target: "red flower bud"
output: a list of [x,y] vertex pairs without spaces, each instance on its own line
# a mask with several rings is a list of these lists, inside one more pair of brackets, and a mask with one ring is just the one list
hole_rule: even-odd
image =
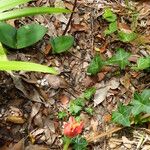
[[74,117],[70,117],[69,120],[69,122],[67,123],[65,123],[64,128],[64,135],[66,135],[68,137],[72,138],[76,136],[82,132],[83,126],[83,122],[77,122]]

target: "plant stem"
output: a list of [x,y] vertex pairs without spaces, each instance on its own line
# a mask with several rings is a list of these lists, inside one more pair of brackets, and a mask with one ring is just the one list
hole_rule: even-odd
[[68,148],[71,142],[71,139],[70,138],[66,138],[68,139],[66,140],[64,145],[63,150],[68,150]]

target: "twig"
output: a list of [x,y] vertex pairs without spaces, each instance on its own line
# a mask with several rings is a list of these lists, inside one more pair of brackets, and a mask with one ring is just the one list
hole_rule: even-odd
[[[93,137],[90,136],[86,138],[89,143],[94,142],[94,141],[109,135],[121,130],[126,127],[115,127],[106,132],[104,132],[100,134]],[[150,117],[150,114],[146,114],[142,116],[141,119],[145,119]],[[134,121],[133,122],[132,120],[131,125],[134,125]],[[148,132],[148,131],[147,130],[147,132]]]
[[65,35],[68,29],[72,19],[73,15],[74,12],[76,7],[77,1],[78,0],[75,0],[74,3],[74,4],[71,15],[70,16],[69,20],[63,33],[63,35]]

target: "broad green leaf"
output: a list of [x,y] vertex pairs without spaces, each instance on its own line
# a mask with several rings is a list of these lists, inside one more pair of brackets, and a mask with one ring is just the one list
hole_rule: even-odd
[[61,119],[65,119],[63,118],[67,117],[67,113],[65,111],[61,111],[59,112],[58,113],[58,118]]
[[131,107],[127,106],[122,106],[124,105],[120,104],[117,111],[114,111],[112,114],[112,121],[115,123],[122,124],[120,125],[126,126],[130,126],[130,121]]
[[99,55],[97,53],[92,60],[89,66],[88,65],[87,73],[92,74],[90,75],[95,75],[100,71],[103,66],[103,61]]
[[117,21],[110,23],[108,29],[107,28],[104,32],[105,35],[108,35],[114,33],[116,30],[117,32]]
[[150,68],[150,56],[148,57],[144,57],[146,58],[142,57],[137,60],[137,66],[131,68],[137,70],[142,70]]
[[82,109],[82,106],[77,105],[73,102],[75,101],[71,101],[69,105],[69,113],[70,111],[71,115],[75,115],[79,114]]
[[5,11],[9,9],[13,8],[18,5],[26,3],[30,1],[33,1],[31,0],[0,0],[0,12]]
[[133,101],[131,102],[132,108],[132,114],[135,116],[143,112],[148,113],[150,113],[150,89],[146,89],[140,94],[136,92],[135,92]]
[[96,92],[96,88],[92,87],[93,88],[90,88],[84,91],[83,96],[85,99],[90,100],[95,93]]
[[22,71],[20,70],[24,71],[28,71],[41,72],[45,73],[58,74],[58,73],[53,67],[49,67],[39,64],[29,62],[15,61],[0,61],[0,70],[3,71]]
[[17,30],[13,27],[10,25],[3,22],[0,22],[0,42],[12,48],[16,48],[16,38]]
[[26,47],[31,45],[39,41],[45,34],[47,30],[44,26],[36,24],[34,24],[23,26],[17,30],[13,27],[8,24],[4,23],[5,22],[0,22],[0,42],[1,42],[9,47],[16,49],[18,49]]
[[86,139],[82,137],[79,135],[78,136],[74,138],[71,140],[71,144],[73,145],[73,150],[86,150],[87,148],[88,143],[87,143]]
[[130,64],[129,63],[128,59],[130,55],[131,54],[127,52],[123,49],[121,48],[118,48],[117,53],[108,60],[107,60],[106,64],[110,64],[108,65],[113,64],[119,65],[121,69],[125,69],[126,66]]
[[60,36],[58,37],[52,38],[50,41],[50,43],[52,47],[53,51],[53,53],[60,53],[68,51],[73,45],[74,41],[74,37],[70,36]]
[[119,31],[118,34],[119,40],[123,42],[130,42],[136,39],[137,38],[137,34],[134,32],[128,33],[121,31]]
[[106,8],[103,15],[103,18],[109,22],[113,22],[116,21],[117,17],[111,10],[110,8]]
[[7,58],[6,51],[3,47],[1,43],[0,44],[0,61],[7,61],[8,59]]
[[18,18],[27,16],[31,16],[39,14],[47,14],[62,13],[69,13],[72,11],[63,8],[59,8],[47,7],[33,7],[29,8],[17,9],[6,12],[0,13],[0,21],[2,21],[10,19]]
[[17,49],[19,49],[30,46],[31,45],[32,45],[42,39],[42,38],[45,34],[47,30],[47,28],[41,25],[37,24],[31,24],[29,25],[23,26],[17,30]]

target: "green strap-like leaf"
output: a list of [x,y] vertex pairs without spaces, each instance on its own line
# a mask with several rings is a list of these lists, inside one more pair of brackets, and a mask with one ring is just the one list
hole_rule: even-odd
[[0,0],[0,12],[13,8],[18,5],[26,3],[32,0]]
[[0,13],[0,21],[11,19],[23,17],[28,16],[32,16],[38,14],[46,14],[61,13],[69,13],[72,11],[63,8],[59,8],[47,7],[32,7],[30,8],[16,9],[11,11]]
[[29,62],[15,61],[0,61],[0,70],[3,71],[21,71],[19,70],[26,71],[30,71],[41,72],[45,73],[58,74],[58,73],[53,67],[49,67],[39,64]]

